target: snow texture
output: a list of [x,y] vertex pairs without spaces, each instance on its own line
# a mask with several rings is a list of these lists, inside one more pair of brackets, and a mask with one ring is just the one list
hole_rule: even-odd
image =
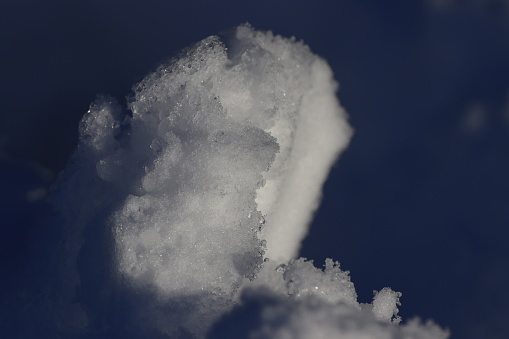
[[217,323],[211,332],[210,338],[250,338],[263,339],[276,338],[281,339],[300,338],[327,339],[331,338],[352,339],[392,339],[396,338],[413,339],[447,339],[450,334],[431,322],[421,323],[419,319],[413,319],[400,326],[377,320],[373,313],[369,312],[369,307],[362,310],[344,303],[331,303],[319,298],[309,295],[303,298],[295,299],[290,299],[279,296],[266,289],[246,289],[239,305],[232,312]]
[[327,259],[324,271],[315,268],[311,260],[295,259],[313,213],[319,202],[322,184],[341,150],[345,148],[352,133],[336,97],[337,84],[328,65],[301,42],[254,30],[248,25],[242,25],[221,37],[212,36],[194,45],[149,75],[134,87],[126,109],[111,97],[98,97],[80,122],[80,144],[66,170],[60,175],[51,198],[59,217],[54,232],[60,233],[58,244],[39,251],[52,253],[51,257],[40,261],[39,272],[47,272],[51,279],[34,279],[34,287],[41,299],[28,308],[25,315],[34,318],[34,328],[43,328],[49,336],[140,337],[204,337],[221,317],[259,299],[261,325],[250,334],[256,338],[311,338],[361,335],[380,338],[444,338],[448,335],[433,325],[421,325],[413,321],[401,327],[396,326],[400,293],[385,288],[376,294],[372,305],[360,305],[348,272],[341,271],[338,263]]
[[401,321],[401,317],[397,316],[398,311],[397,305],[401,305],[399,299],[402,295],[402,293],[392,291],[391,289],[387,287],[378,292],[374,291],[373,309],[373,313],[377,319],[382,321],[389,322],[398,323]]

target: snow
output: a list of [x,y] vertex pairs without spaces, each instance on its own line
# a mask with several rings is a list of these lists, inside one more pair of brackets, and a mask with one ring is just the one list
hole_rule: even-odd
[[112,97],[101,96],[92,104],[80,123],[80,143],[70,163],[57,181],[51,200],[59,216],[58,224],[63,230],[59,244],[49,251],[55,254],[42,265],[55,271],[50,282],[36,288],[46,301],[31,308],[30,314],[43,313],[44,328],[54,328],[52,335],[105,335],[203,337],[228,324],[227,317],[253,302],[259,304],[261,327],[253,326],[251,335],[256,338],[371,337],[446,338],[448,334],[434,325],[411,322],[399,327],[398,307],[401,294],[386,287],[376,294],[372,305],[360,304],[348,272],[340,269],[339,263],[327,259],[323,271],[304,258],[297,259],[299,248],[321,196],[321,188],[332,165],[353,134],[336,96],[337,84],[328,65],[302,42],[255,30],[246,23],[223,37],[211,36],[183,51],[180,56],[161,66],[135,86],[125,109]]
[[448,332],[441,329],[431,322],[422,323],[419,319],[413,319],[400,326],[377,320],[369,310],[361,310],[344,303],[330,303],[320,298],[312,296],[296,299],[289,299],[272,293],[265,289],[252,289],[246,290],[239,305],[227,316],[217,323],[211,332],[210,338],[250,338],[263,339],[274,338],[302,338],[325,339],[329,338],[364,339],[391,339],[395,338],[416,339],[444,339],[448,337]]
[[401,305],[399,299],[402,295],[402,293],[393,291],[389,288],[385,287],[380,291],[374,291],[373,310],[372,308],[373,313],[377,319],[382,321],[389,322],[398,323],[401,321],[401,317],[397,316],[399,309],[398,311],[397,305]]

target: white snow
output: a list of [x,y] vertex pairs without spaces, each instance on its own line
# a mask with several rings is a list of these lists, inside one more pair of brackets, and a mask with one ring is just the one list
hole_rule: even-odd
[[387,322],[398,323],[401,321],[401,317],[397,316],[399,310],[396,306],[401,305],[399,299],[402,295],[402,293],[393,291],[389,288],[385,287],[380,291],[374,291],[373,307],[372,311],[376,318],[379,320]]
[[[233,318],[223,320],[213,330],[210,337],[214,339],[225,338],[242,338],[267,339],[271,338],[284,339],[327,339],[331,338],[360,339],[393,339],[397,338],[414,339],[448,339],[449,333],[430,322],[423,323],[418,319],[413,319],[405,324],[400,326],[377,320],[371,312],[362,311],[345,303],[329,303],[320,298],[312,296],[296,299],[290,299],[279,296],[261,288],[252,290],[247,290],[241,301],[241,306],[233,311],[249,319],[244,323],[242,328],[237,327]],[[250,310],[249,314],[245,310]]]
[[[92,105],[80,123],[80,143],[72,162],[60,177],[53,200],[65,223],[64,240],[55,257],[59,271],[56,293],[63,291],[53,306],[57,319],[75,318],[72,333],[92,332],[111,319],[113,310],[120,320],[117,329],[132,333],[203,337],[222,316],[241,303],[243,293],[261,288],[269,290],[274,301],[262,315],[269,324],[254,336],[267,338],[332,337],[340,334],[382,338],[445,338],[448,334],[430,325],[437,334],[426,336],[431,330],[425,326],[408,324],[400,329],[396,326],[400,293],[385,288],[376,294],[372,305],[360,305],[348,272],[341,271],[338,263],[327,259],[324,272],[314,267],[313,262],[295,258],[321,196],[321,187],[338,155],[346,146],[352,134],[336,95],[337,86],[327,62],[312,53],[304,43],[254,30],[248,25],[241,25],[227,38],[211,36],[196,44],[168,63],[161,66],[134,87],[126,110],[111,97],[101,97]],[[84,291],[99,291],[103,299],[100,303],[83,297]],[[404,336],[412,327],[420,335]]]

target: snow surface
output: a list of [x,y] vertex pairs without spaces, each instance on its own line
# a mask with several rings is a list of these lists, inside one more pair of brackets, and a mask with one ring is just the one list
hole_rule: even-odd
[[135,86],[126,109],[111,97],[99,97],[81,121],[79,146],[67,168],[59,177],[51,199],[59,216],[57,224],[62,234],[59,243],[50,250],[53,255],[40,263],[40,271],[49,271],[51,279],[33,283],[41,299],[25,311],[35,319],[33,328],[43,328],[48,335],[111,337],[202,337],[237,331],[239,322],[229,322],[253,303],[257,305],[258,322],[251,325],[249,335],[258,338],[376,338],[446,338],[449,334],[431,323],[422,325],[417,320],[398,327],[398,309],[400,293],[385,288],[375,294],[373,304],[360,304],[348,272],[341,271],[338,263],[327,259],[324,272],[305,259],[296,259],[300,245],[320,198],[322,184],[341,150],[345,148],[352,133],[335,94],[337,86],[329,66],[301,42],[254,30],[248,25],[242,25],[221,37],[209,37],[182,52],[180,56],[163,65]]
[[389,339],[394,338],[417,339],[444,339],[448,337],[448,333],[431,322],[422,323],[418,318],[399,326],[378,320],[367,306],[362,311],[345,303],[334,303],[311,296],[299,299],[290,299],[277,295],[266,289],[246,290],[242,297],[241,306],[237,306],[233,312],[216,324],[210,334],[210,338],[262,338],[305,339],[309,338],[318,339],[340,338],[345,339]]

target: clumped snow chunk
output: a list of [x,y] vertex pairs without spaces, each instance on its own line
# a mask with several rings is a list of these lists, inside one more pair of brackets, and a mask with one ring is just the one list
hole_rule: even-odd
[[[154,315],[152,325],[171,335],[180,328],[194,335],[201,336],[212,321],[231,306],[241,285],[246,281],[255,279],[266,260],[285,264],[296,255],[312,214],[317,206],[323,181],[341,149],[345,147],[351,135],[344,111],[340,107],[335,94],[337,85],[326,62],[314,54],[301,42],[254,30],[248,25],[242,25],[224,38],[211,36],[189,48],[168,63],[161,66],[135,86],[126,110],[111,97],[99,97],[80,122],[80,143],[72,164],[60,178],[60,187],[65,187],[54,199],[67,223],[66,258],[61,266],[73,273],[69,290],[68,304],[74,304],[76,287],[103,285],[106,290],[119,283],[128,290],[150,293],[142,312],[153,314],[158,307],[177,315],[172,322]],[[78,272],[76,264],[83,256],[80,246],[89,244],[89,232],[105,239],[104,252],[95,256],[106,255],[103,273],[108,283],[100,283],[100,274]],[[104,272],[113,267],[118,279]]]
[[398,323],[401,321],[401,317],[397,316],[399,310],[397,306],[401,306],[399,299],[402,295],[402,293],[393,291],[389,288],[385,287],[380,292],[374,291],[373,308],[372,310],[376,318],[379,320],[387,322]]
[[283,275],[289,295],[295,298],[300,298],[311,295],[319,297],[331,303],[335,303],[340,302],[354,306],[358,308],[357,297],[353,283],[350,281],[349,272],[341,271],[338,262],[334,262],[330,259],[326,259],[324,272],[313,265],[313,261],[308,261],[303,258],[296,260],[291,260],[288,265],[281,265],[279,270],[283,270]]
[[[62,234],[43,267],[56,271],[37,288],[43,302],[30,308],[30,312],[43,314],[39,321],[51,336],[182,337],[204,337],[215,321],[232,309],[245,292],[258,296],[263,326],[251,333],[254,338],[327,338],[338,336],[392,338],[411,327],[418,334],[402,338],[445,338],[445,334],[431,325],[430,330],[418,324],[396,327],[400,294],[385,288],[377,293],[372,306],[360,306],[348,272],[341,271],[337,262],[327,259],[324,272],[305,259],[294,260],[320,197],[321,187],[332,164],[351,136],[351,130],[335,95],[337,85],[326,62],[312,53],[305,44],[242,25],[225,38],[209,37],[186,50],[178,57],[161,66],[135,86],[127,108],[122,108],[113,97],[99,97],[80,122],[80,143],[68,167],[59,177],[52,200],[62,220],[58,222]],[[261,295],[259,290],[268,290],[268,298]],[[421,336],[435,331],[435,336]]]
[[[218,37],[207,38],[167,65],[162,66],[136,86],[130,108],[133,117],[128,119],[130,134],[127,144],[104,156],[97,164],[98,175],[105,180],[122,175],[124,164],[137,163],[143,170],[133,179],[139,183],[128,196],[123,206],[113,217],[119,270],[137,284],[155,287],[162,294],[167,296],[210,291],[224,295],[233,294],[244,277],[253,279],[261,265],[265,249],[255,232],[265,224],[266,231],[259,237],[267,240],[268,257],[287,245],[288,239],[277,239],[281,227],[293,243],[283,259],[289,259],[295,254],[318,197],[321,184],[340,147],[344,145],[350,134],[334,94],[336,85],[326,64],[302,44],[266,33],[255,32],[248,26],[241,26],[237,30],[228,50]],[[113,134],[120,123],[115,123],[99,109],[93,125],[97,131]],[[272,191],[271,203],[263,202],[263,188],[268,181]],[[94,145],[102,143],[107,147],[106,136],[94,136]],[[298,221],[293,221],[290,230],[283,224],[296,213]],[[283,212],[286,220],[279,221],[278,213]],[[263,208],[258,207],[256,199],[264,204]]]
[[118,120],[123,118],[121,114],[122,110],[119,104],[112,98],[101,96],[92,104],[87,112],[82,118],[79,125],[80,141],[82,145],[86,145],[99,155],[111,153],[118,147],[118,143],[114,137],[119,134],[120,121]]

